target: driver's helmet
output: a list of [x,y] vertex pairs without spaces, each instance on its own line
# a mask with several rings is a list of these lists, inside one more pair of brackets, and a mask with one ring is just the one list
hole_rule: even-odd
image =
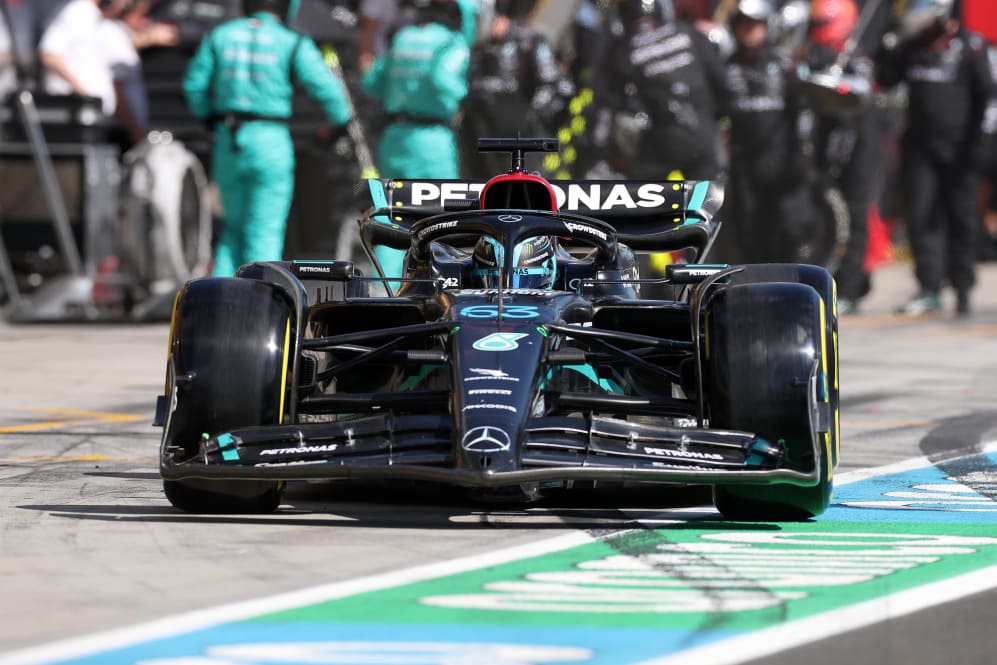
[[511,288],[530,289],[553,289],[556,271],[556,252],[552,239],[547,236],[535,236],[519,242],[513,249],[513,254],[510,261],[506,262],[502,244],[493,238],[483,235],[475,245],[473,256],[474,274],[483,288],[498,288],[500,284],[500,270],[504,265],[511,274]]

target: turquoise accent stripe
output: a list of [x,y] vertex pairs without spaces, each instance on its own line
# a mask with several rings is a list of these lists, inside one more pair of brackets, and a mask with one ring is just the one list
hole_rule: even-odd
[[710,186],[710,181],[699,181],[694,185],[687,209],[690,212],[694,212],[699,210],[703,204]]
[[700,224],[705,220],[701,215],[697,214],[704,202],[710,186],[710,181],[698,181],[694,186],[687,206],[686,215],[686,219],[681,226]]
[[[383,276],[387,278],[401,276],[404,271],[404,260],[405,252],[384,246],[377,246],[374,251],[383,271]],[[367,182],[374,208],[388,208],[389,204],[385,193],[383,181],[375,178],[368,178]],[[383,214],[372,215],[371,219],[383,224],[393,225],[389,215]],[[392,292],[396,291],[401,283],[392,281],[389,285]]]
[[765,462],[766,458],[759,449],[770,447],[772,444],[766,440],[760,437],[757,437],[745,461],[745,466],[750,467],[756,467]]
[[222,457],[224,461],[236,461],[240,459],[239,453],[236,447],[237,442],[234,436],[229,433],[223,433],[216,438],[220,448],[222,448]]
[[[372,200],[375,208],[385,208],[389,206],[382,181],[378,179],[371,178],[367,180],[368,185]],[[390,219],[385,215],[375,215],[372,218],[379,222],[386,223],[390,223]]]
[[605,379],[600,379],[595,372],[593,367],[589,365],[565,365],[564,369],[575,371],[584,376],[605,391],[610,393],[623,394],[623,390],[620,386],[611,380]]
[[[596,374],[593,367],[589,365],[565,365],[562,369],[574,371],[581,374],[599,387],[607,393],[624,394],[623,389],[612,380],[604,379],[600,379]],[[554,369],[552,368],[547,371],[546,377],[540,383],[539,389],[543,390],[554,375]]]
[[418,373],[415,375],[408,377],[399,387],[399,391],[404,391],[411,390],[417,386],[431,373],[440,366],[436,365],[422,365]]

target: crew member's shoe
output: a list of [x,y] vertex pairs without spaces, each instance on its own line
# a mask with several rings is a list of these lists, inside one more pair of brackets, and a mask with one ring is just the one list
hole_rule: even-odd
[[958,290],[956,294],[956,316],[960,317],[964,317],[969,315],[971,311],[970,298],[969,290]]
[[845,316],[857,314],[858,310],[858,302],[852,299],[839,297],[837,301],[838,315],[841,316]]
[[912,316],[917,316],[937,312],[941,307],[940,299],[937,293],[933,292],[923,292],[897,309],[897,313]]

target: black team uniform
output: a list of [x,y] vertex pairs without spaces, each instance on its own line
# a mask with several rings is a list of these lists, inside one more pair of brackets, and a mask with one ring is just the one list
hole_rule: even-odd
[[975,265],[980,225],[977,198],[981,175],[997,132],[997,56],[982,36],[959,29],[949,38],[936,33],[937,37],[924,34],[880,55],[879,79],[883,86],[907,83],[909,103],[906,131],[902,140],[902,184],[907,205],[905,215],[920,294],[901,310],[915,315],[939,309],[938,294],[947,281],[957,294],[957,314],[968,314],[970,292],[975,283]]

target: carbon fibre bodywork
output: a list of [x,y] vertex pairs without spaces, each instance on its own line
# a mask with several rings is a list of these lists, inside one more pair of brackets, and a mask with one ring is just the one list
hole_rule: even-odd
[[[474,194],[474,183],[367,181],[373,204],[359,222],[366,242],[407,248],[408,269],[397,295],[369,296],[371,281],[346,262],[274,262],[244,266],[235,278],[192,281],[176,298],[166,394],[160,398],[159,422],[165,425],[160,468],[167,483],[216,487],[220,494],[244,481],[280,482],[298,479],[401,478],[483,488],[539,488],[602,480],[714,485],[719,488],[739,488],[760,500],[758,510],[724,510],[737,518],[810,517],[826,507],[837,450],[836,324],[833,320],[833,282],[821,268],[784,265],[782,273],[752,278],[751,266],[672,265],[665,280],[677,295],[671,300],[643,300],[630,251],[671,251],[690,246],[702,257],[715,237],[721,193],[713,183],[559,183],[558,206],[445,209],[445,190],[461,201]],[[556,238],[561,254],[554,290],[475,289],[467,242],[486,233],[508,247],[538,234]],[[258,310],[252,299],[281,302],[287,313],[259,328],[257,350],[216,339],[211,365],[190,366],[188,349],[206,345],[202,338],[237,334],[217,323],[199,329],[205,308],[232,307],[222,293],[227,282],[242,280],[266,285],[265,292],[235,305],[229,316],[249,322]],[[231,387],[252,412],[268,409],[268,418],[211,420],[210,409],[192,417],[190,402],[225,400]],[[223,378],[227,366],[247,366],[268,353],[276,359],[257,374],[269,397],[228,384]],[[731,406],[726,387],[756,385],[770,408],[748,406],[755,429],[741,428],[742,411]],[[738,325],[728,313],[746,308],[759,312],[758,322],[745,324],[745,348],[738,350]],[[211,511],[210,501],[173,501],[182,508]],[[728,372],[766,374],[731,382]],[[768,339],[779,340],[779,353],[763,349]],[[788,499],[771,488],[792,489]]]

